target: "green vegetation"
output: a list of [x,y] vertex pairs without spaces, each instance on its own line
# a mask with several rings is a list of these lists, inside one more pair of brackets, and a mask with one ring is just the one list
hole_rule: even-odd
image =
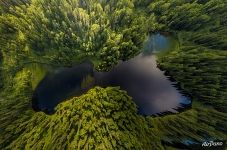
[[227,110],[226,112],[227,104],[227,77],[226,79],[227,71],[227,25],[227,14],[225,10],[227,10],[227,5],[226,1],[209,0],[201,1],[193,1],[185,3],[184,1],[169,0],[164,3],[159,1],[152,3],[149,7],[149,11],[151,14],[156,16],[158,24],[161,24],[162,30],[177,33],[180,43],[180,48],[169,51],[164,55],[160,55],[159,60],[159,66],[180,83],[181,87],[191,95],[193,100],[192,109],[177,115],[154,118],[153,123],[156,128],[166,136],[164,139],[172,139],[169,141],[179,142],[188,139],[201,142],[207,139],[220,140],[226,140],[227,126]]
[[[45,62],[53,64],[65,65],[69,65],[76,61],[90,58],[94,58],[100,62],[97,65],[97,69],[104,70],[108,70],[121,59],[125,60],[130,58],[136,54],[140,49],[147,31],[145,26],[140,26],[141,22],[147,22],[142,12],[137,10],[134,5],[133,1],[125,0],[121,0],[101,1],[97,0],[93,1],[85,0],[73,0],[69,1],[65,0],[50,1],[37,0],[29,2],[24,1],[15,5],[11,5],[7,2],[1,2],[2,12],[0,19],[0,23],[2,31],[2,49],[4,61],[7,65],[7,67],[20,66],[26,62]],[[8,49],[12,49],[9,53]]]
[[81,84],[81,88],[84,89],[85,89],[93,84],[94,84],[94,78],[91,76],[89,75],[83,79]]
[[[0,140],[0,149],[95,149],[157,149],[174,148],[173,142],[183,144],[187,141],[202,142],[208,140],[227,140],[227,32],[227,0],[167,0],[163,1],[157,0],[142,0],[138,1],[124,0],[57,0],[53,1],[37,0],[0,1]],[[34,112],[31,107],[31,99],[33,91],[37,84],[46,73],[45,69],[27,66],[34,63],[69,66],[87,59],[92,60],[98,70],[107,71],[120,60],[126,60],[138,54],[146,35],[150,32],[161,32],[174,33],[179,40],[180,46],[159,56],[159,66],[180,83],[182,88],[192,96],[192,108],[181,113],[158,117],[145,117],[138,115],[135,105],[125,92],[118,89],[109,87],[105,89],[97,87],[91,90],[87,94],[69,100],[58,105],[55,114],[49,116],[41,112]],[[84,86],[93,81],[89,77],[82,82]]]
[[[214,0],[189,3],[174,3],[174,0],[169,0],[169,3],[165,3],[166,7],[166,11],[163,10],[161,15],[158,15],[158,10],[162,10],[164,6],[159,4],[161,2],[153,3],[148,7],[153,8],[153,12],[160,18],[165,18],[165,22],[161,19],[157,21],[166,23],[164,28],[168,28],[168,30],[173,30],[178,33],[178,37],[180,41],[180,49],[171,50],[167,55],[160,57],[159,62],[161,66],[164,70],[168,70],[168,73],[178,81],[180,82],[182,87],[196,99],[205,104],[210,105],[222,112],[226,112],[227,101],[226,100],[227,88],[226,90],[227,81],[226,77],[227,71],[226,65],[227,51],[227,33],[226,24],[227,18],[222,16],[227,7],[226,2],[223,2]],[[191,22],[186,22],[183,20],[179,21],[179,17],[172,17],[173,11],[175,16],[183,14],[177,10],[185,9],[185,17],[187,21],[194,20],[193,25],[190,25]],[[205,23],[193,13],[197,13],[200,17],[205,16],[208,18]],[[188,28],[181,25],[185,25],[194,27]],[[167,20],[172,20],[171,23]],[[173,19],[166,19],[171,18]]]
[[57,106],[55,115],[48,116],[41,112],[35,114],[31,119],[16,127],[17,132],[21,133],[18,139],[11,143],[8,148],[21,149],[124,149],[151,149],[154,139],[151,141],[151,137],[150,130],[146,124],[145,119],[141,116],[137,115],[136,107],[131,98],[127,94],[127,93],[116,88],[109,88],[103,89],[98,87],[91,90],[86,94],[80,97],[69,100]]

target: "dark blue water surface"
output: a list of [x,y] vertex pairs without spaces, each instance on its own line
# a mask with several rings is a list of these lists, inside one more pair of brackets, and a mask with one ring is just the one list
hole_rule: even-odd
[[144,50],[137,56],[127,61],[121,62],[108,72],[96,72],[91,62],[85,62],[79,65],[77,65],[71,68],[59,68],[47,74],[44,79],[40,82],[35,91],[33,97],[33,108],[38,111],[43,111],[47,113],[53,113],[56,105],[65,100],[75,96],[79,96],[85,93],[90,89],[95,86],[107,87],[108,86],[120,86],[121,89],[127,91],[128,95],[131,96],[138,107],[139,113],[145,115],[155,115],[169,112],[173,113],[177,113],[179,109],[190,106],[191,102],[190,98],[184,95],[181,91],[176,88],[176,83],[170,81],[167,76],[164,75],[164,71],[161,71],[157,66],[155,53],[173,48],[176,48],[177,41],[173,38],[159,34],[154,35],[149,37],[148,38],[144,45]]

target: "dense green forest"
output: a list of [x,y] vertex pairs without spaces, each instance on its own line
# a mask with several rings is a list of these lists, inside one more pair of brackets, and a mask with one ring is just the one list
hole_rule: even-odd
[[[187,147],[187,140],[200,143],[210,140],[219,140],[223,141],[227,139],[227,10],[227,0],[221,0],[101,0],[0,0],[0,149],[176,149],[178,145]],[[127,93],[114,87],[103,88],[97,87],[85,94],[57,105],[55,114],[47,115],[42,112],[36,112],[32,109],[31,102],[34,86],[34,70],[25,65],[35,63],[63,66],[71,66],[87,59],[91,60],[98,71],[108,71],[121,60],[125,61],[137,55],[142,48],[147,34],[156,32],[166,32],[175,34],[180,44],[179,48],[173,49],[158,56],[159,67],[178,82],[181,86],[192,98],[192,107],[181,113],[155,117],[151,116],[142,116],[137,113],[137,107]],[[40,80],[46,72],[36,71],[35,80]]]

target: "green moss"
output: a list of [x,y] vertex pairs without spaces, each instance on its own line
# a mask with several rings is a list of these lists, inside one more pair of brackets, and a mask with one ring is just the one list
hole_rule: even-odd
[[35,90],[35,89],[41,80],[44,78],[48,71],[49,71],[54,68],[51,68],[53,67],[47,65],[35,63],[31,63],[26,65],[25,64],[25,68],[31,73],[31,78],[30,80],[32,85],[32,89]]

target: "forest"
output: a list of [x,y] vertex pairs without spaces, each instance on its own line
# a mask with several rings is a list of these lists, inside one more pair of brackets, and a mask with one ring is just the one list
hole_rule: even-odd
[[[0,149],[34,150],[77,149],[143,149],[147,150],[182,149],[192,149],[206,141],[223,141],[226,145],[227,134],[227,0],[99,0],[0,0]],[[191,107],[179,113],[159,116],[145,116],[138,113],[137,107],[132,98],[123,90],[118,87],[94,87],[84,94],[64,101],[57,106],[54,114],[48,115],[41,111],[37,112],[32,109],[32,98],[34,90],[47,72],[27,66],[34,63],[62,67],[71,67],[86,60],[91,61],[97,71],[104,72],[111,70],[120,61],[127,61],[140,53],[146,38],[150,33],[172,33],[179,42],[179,47],[157,55],[158,67],[177,82],[182,89],[191,96],[192,102]]]

